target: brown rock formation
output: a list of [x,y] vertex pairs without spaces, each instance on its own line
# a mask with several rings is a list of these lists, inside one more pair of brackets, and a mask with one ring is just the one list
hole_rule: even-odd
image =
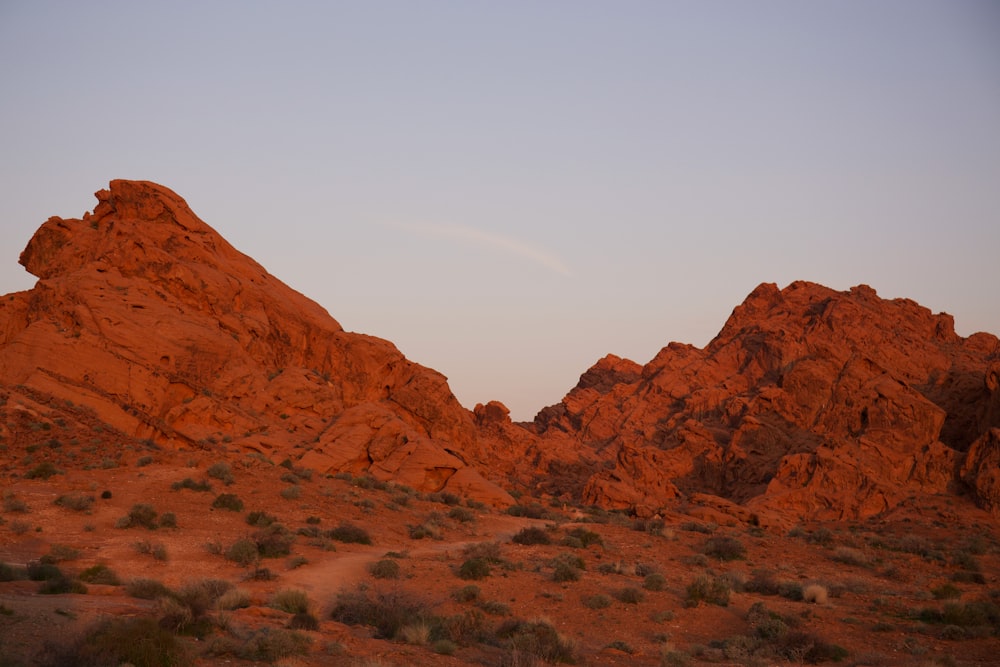
[[[914,494],[948,492],[961,479],[972,487],[983,506],[996,507],[996,438],[982,435],[999,421],[996,385],[1000,343],[988,333],[959,338],[950,316],[931,312],[906,299],[882,300],[866,285],[842,292],[799,281],[780,291],[775,285],[761,284],[732,314],[722,331],[704,350],[672,342],[639,372],[615,357],[602,359],[560,403],[539,413],[534,425],[542,440],[570,435],[614,467],[591,476],[581,497],[586,502],[644,513],[701,492],[743,504],[761,516],[833,518],[863,517],[883,512]],[[955,475],[964,459],[961,478]]]
[[117,180],[96,194],[100,204],[81,219],[50,218],[35,234],[21,256],[21,263],[40,279],[31,291],[9,295],[0,304],[0,381],[91,407],[100,419],[127,434],[178,447],[234,447],[298,459],[322,472],[347,470],[400,481],[421,490],[436,491],[457,485],[469,495],[491,502],[509,502],[509,496],[468,466],[481,456],[472,416],[456,402],[443,375],[409,361],[388,341],[345,331],[322,307],[281,283],[197,218],[180,196],[154,183]]

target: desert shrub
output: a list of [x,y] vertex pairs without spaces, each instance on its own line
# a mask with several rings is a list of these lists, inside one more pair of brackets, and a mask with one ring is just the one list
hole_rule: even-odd
[[25,479],[37,479],[46,480],[60,472],[53,463],[47,461],[40,463],[24,474]]
[[395,639],[402,628],[430,619],[427,602],[402,590],[375,592],[359,588],[355,591],[343,591],[337,595],[330,613],[332,620],[349,625],[371,626],[375,629],[377,637],[385,639]]
[[42,581],[38,589],[39,594],[66,594],[70,593],[79,594],[87,594],[87,587],[82,582],[67,576],[61,576]]
[[0,582],[9,582],[27,578],[27,570],[19,567],[16,567],[6,563],[0,562]]
[[828,590],[824,586],[817,584],[812,584],[804,587],[802,594],[802,598],[806,603],[826,604],[828,600]]
[[157,527],[157,513],[153,506],[145,503],[138,503],[133,505],[126,516],[120,518],[116,523],[116,527],[125,528],[141,526],[154,531]]
[[456,601],[462,603],[473,602],[480,599],[481,591],[478,586],[469,584],[458,589],[452,593],[452,598]]
[[266,558],[275,558],[288,555],[295,537],[287,528],[280,524],[272,524],[267,527],[258,530],[253,534],[252,538],[261,557]]
[[865,553],[857,549],[849,547],[838,547],[830,557],[833,561],[849,565],[860,566],[867,567],[871,562]]
[[11,522],[10,526],[10,530],[16,535],[22,535],[26,533],[31,529],[31,525],[27,521],[16,520]]
[[284,658],[307,654],[311,643],[310,638],[294,630],[265,627],[253,632],[240,642],[226,641],[214,641],[208,646],[207,653],[213,656],[232,655],[247,661],[273,663]]
[[645,576],[643,583],[643,588],[650,591],[663,591],[666,587],[666,580],[665,576],[659,573],[653,573]]
[[231,485],[235,481],[232,473],[232,469],[229,463],[221,461],[211,465],[206,472],[207,476],[220,481],[227,485]]
[[628,604],[637,604],[645,599],[645,594],[640,589],[633,587],[625,587],[614,592],[613,594],[615,598],[621,602]]
[[168,597],[174,594],[162,582],[155,580],[144,578],[136,578],[127,582],[125,586],[125,591],[129,596],[140,599],[156,599],[160,597]]
[[100,665],[132,665],[136,667],[175,667],[189,663],[189,659],[175,636],[151,618],[114,618],[105,620],[90,628],[76,646],[71,651],[75,659],[70,663],[59,663],[77,665],[81,667],[96,667]]
[[491,566],[489,561],[484,558],[472,558],[463,562],[456,573],[458,577],[465,580],[483,580],[491,574]]
[[136,467],[144,467],[153,463],[154,460],[152,456],[141,456],[136,462]]
[[732,537],[726,536],[713,536],[708,539],[701,548],[701,553],[721,561],[728,561],[745,559],[746,554],[746,548],[740,541]]
[[133,544],[137,553],[145,555],[151,555],[156,559],[162,561],[168,560],[168,555],[166,547],[163,543],[153,543],[147,540],[142,540]]
[[973,572],[977,572],[981,571],[981,566],[977,559],[968,551],[963,550],[955,553],[952,558],[952,564],[958,567],[962,570]]
[[304,613],[308,611],[309,607],[309,603],[307,595],[304,591],[296,589],[284,589],[277,592],[272,598],[269,604],[272,608],[278,609],[291,614]]
[[12,493],[9,492],[4,494],[3,505],[4,512],[15,513],[28,513],[29,509],[26,503]]
[[165,512],[159,516],[158,523],[159,527],[164,528],[177,528],[176,515],[172,512]]
[[800,583],[792,581],[780,581],[778,584],[778,595],[787,599],[794,601],[802,601],[804,598],[804,589]]
[[507,508],[506,513],[512,516],[536,519],[542,519],[546,518],[550,515],[540,503],[533,503],[527,506],[521,505],[513,505]]
[[752,592],[764,595],[778,595],[779,583],[775,578],[773,571],[762,569],[755,569],[752,574],[751,579],[744,584],[744,589],[749,592]]
[[492,600],[488,601],[482,601],[477,605],[479,609],[488,614],[496,616],[507,616],[511,614],[509,606],[499,601]]
[[651,574],[657,573],[659,571],[659,567],[654,563],[645,563],[639,562],[634,567],[634,572],[637,577],[645,577]]
[[569,563],[565,561],[558,561],[555,565],[553,572],[553,581],[560,582],[565,582],[578,581],[581,577],[580,570]]
[[598,594],[587,597],[583,601],[584,606],[590,609],[603,609],[609,607],[612,603],[611,598],[606,595],[601,594]]
[[559,634],[551,624],[543,620],[529,621],[514,619],[501,624],[495,632],[497,638],[502,640],[503,647],[515,654],[532,656],[550,663],[574,663],[576,659],[574,646],[571,642]]
[[632,524],[632,529],[638,532],[644,532],[653,535],[662,535],[665,524],[664,520],[661,518],[636,518]]
[[69,560],[76,560],[80,555],[80,551],[76,548],[60,544],[53,544],[50,548],[50,552],[39,559],[43,563],[56,563]]
[[821,527],[807,535],[806,540],[810,543],[828,547],[834,542],[834,536],[831,530],[825,527]]
[[702,573],[686,589],[686,604],[690,606],[696,606],[702,601],[724,607],[729,605],[730,588],[727,582],[721,577],[711,577]]
[[302,630],[317,631],[319,628],[319,621],[311,612],[300,612],[293,615],[288,624],[288,628],[294,630]]
[[264,528],[276,522],[277,518],[263,511],[255,510],[248,513],[246,521],[249,525]]
[[533,527],[526,527],[522,529],[512,537],[512,542],[523,545],[546,545],[551,544],[551,540],[546,530],[541,528],[532,526]]
[[354,543],[367,545],[371,545],[372,541],[370,535],[365,529],[350,523],[344,522],[337,527],[326,532],[325,536],[331,539],[346,543]]
[[226,551],[225,556],[227,559],[245,567],[256,562],[260,556],[255,542],[247,538],[241,538],[234,542]]
[[65,576],[59,567],[52,563],[46,563],[39,561],[32,561],[27,564],[26,569],[28,578],[33,581],[46,581],[56,579],[64,578]]
[[492,564],[499,564],[503,562],[501,551],[501,546],[499,542],[482,542],[464,545],[462,552],[465,557],[470,559],[475,558],[485,559]]
[[178,491],[176,490],[186,489],[201,492],[208,492],[212,490],[211,484],[206,480],[202,480],[196,481],[189,477],[182,480],[174,482],[171,486],[172,490]]
[[438,539],[442,538],[440,531],[433,525],[429,522],[426,523],[409,527],[409,535],[411,539],[423,539],[425,538]]
[[679,527],[681,530],[689,532],[696,532],[704,534],[713,534],[717,528],[717,526],[713,524],[703,524],[693,521],[692,521],[682,523]]
[[300,485],[295,484],[285,488],[281,490],[280,494],[282,498],[289,500],[300,499],[302,491]]
[[238,512],[242,511],[244,506],[243,502],[236,494],[224,493],[216,497],[212,504],[212,508],[218,508]]
[[251,603],[251,596],[249,592],[244,589],[236,588],[232,588],[220,596],[216,603],[219,609],[226,610],[231,610],[249,607]]
[[56,505],[75,511],[86,511],[90,510],[94,501],[94,496],[76,493],[78,494],[67,494],[61,495],[54,501]]
[[372,576],[377,579],[398,579],[400,576],[400,566],[396,561],[389,559],[383,559],[370,564],[369,571]]
[[471,510],[457,506],[450,509],[447,516],[451,519],[464,523],[467,523],[475,520],[475,515]]
[[583,548],[588,547],[593,544],[603,545],[603,540],[599,534],[582,527],[578,527],[571,530],[567,533],[566,538],[570,538],[577,541]]
[[116,573],[105,565],[101,564],[97,564],[82,571],[78,576],[80,580],[86,583],[118,586],[121,583]]

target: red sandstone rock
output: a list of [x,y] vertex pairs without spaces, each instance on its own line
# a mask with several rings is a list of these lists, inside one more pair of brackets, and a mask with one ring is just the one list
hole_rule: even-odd
[[347,332],[320,306],[285,285],[228,243],[190,211],[183,198],[154,183],[117,180],[97,194],[99,205],[81,219],[50,218],[35,234],[21,256],[21,263],[40,279],[32,290],[12,295],[0,302],[0,383],[24,387],[91,407],[100,419],[127,434],[178,447],[215,447],[222,443],[284,457],[306,448],[304,462],[326,471],[368,472],[383,479],[397,479],[420,490],[440,490],[459,472],[463,491],[491,503],[511,500],[469,466],[481,456],[472,417],[454,398],[443,375],[407,360],[389,341]]
[[998,394],[1000,346],[995,336],[980,333],[965,339],[955,334],[951,316],[935,314],[907,299],[882,300],[866,285],[843,293],[800,281],[782,290],[767,284],[757,287],[733,313],[719,335],[703,350],[672,342],[639,371],[613,373],[616,357],[603,360],[583,377],[600,378],[581,383],[558,405],[543,409],[534,423],[543,440],[556,431],[579,439],[583,447],[614,466],[595,473],[586,483],[582,500],[607,507],[645,512],[702,492],[744,504],[760,517],[858,518],[881,513],[913,494],[948,492],[956,480],[955,471],[973,441],[984,443],[969,453],[963,474],[984,505],[992,506],[996,486],[991,445],[977,439],[1000,419]]

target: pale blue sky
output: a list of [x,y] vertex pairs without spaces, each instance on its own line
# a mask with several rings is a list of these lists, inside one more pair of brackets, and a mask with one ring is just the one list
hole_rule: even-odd
[[91,194],[113,178],[152,179],[176,190],[206,222],[284,281],[322,304],[345,328],[388,338],[410,358],[443,372],[463,405],[500,399],[522,420],[559,399],[597,358],[611,352],[644,363],[672,339],[704,346],[757,283],[811,280],[839,289],[866,282],[885,297],[906,297],[954,315],[959,333],[1000,330],[1000,3],[984,1],[648,2],[64,2],[2,0],[0,9],[0,294],[30,287],[34,282],[15,261],[32,233],[50,214],[76,218],[96,204]]

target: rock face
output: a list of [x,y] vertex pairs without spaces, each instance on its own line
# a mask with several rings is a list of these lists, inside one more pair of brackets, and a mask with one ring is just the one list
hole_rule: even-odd
[[560,404],[540,411],[533,426],[542,441],[572,437],[610,467],[591,474],[581,493],[583,502],[643,513],[705,493],[742,505],[764,518],[861,518],[884,512],[913,494],[955,492],[967,486],[985,508],[1000,505],[997,462],[998,390],[1000,344],[994,335],[957,336],[950,315],[935,314],[909,300],[883,300],[865,285],[843,293],[800,281],[782,290],[771,284],[760,285],[733,313],[719,335],[703,350],[672,342],[644,367],[610,356],[598,362]]
[[509,495],[470,466],[482,457],[472,415],[458,404],[441,374],[409,361],[388,341],[345,331],[325,310],[267,273],[261,266],[232,247],[190,210],[184,200],[167,188],[147,182],[117,180],[96,194],[99,204],[81,219],[50,218],[36,233],[20,257],[21,264],[40,279],[32,290],[7,296],[0,303],[0,382],[90,407],[100,419],[127,434],[175,447],[231,447],[296,459],[319,472],[368,472],[382,480],[395,479],[424,491],[461,489],[465,494],[489,502],[510,502]]
[[932,313],[908,299],[884,300],[864,285],[843,293],[805,282],[758,286],[733,313],[717,337],[703,349],[672,342],[645,366],[611,355],[599,360],[559,404],[541,410],[532,424],[512,423],[507,408],[495,401],[468,411],[457,403],[442,374],[408,361],[390,342],[346,331],[318,305],[280,282],[196,217],[178,195],[154,183],[117,180],[97,194],[98,206],[80,219],[51,218],[39,229],[21,255],[21,263],[40,280],[32,290],[0,298],[0,398],[13,397],[0,437],[12,443],[38,406],[69,402],[91,430],[105,428],[167,447],[262,453],[322,472],[366,473],[425,491],[450,491],[496,505],[513,502],[503,487],[647,515],[680,504],[715,522],[860,518],[884,512],[919,494],[966,493],[982,507],[1000,513],[1000,341],[988,334],[958,337],[950,315]]

